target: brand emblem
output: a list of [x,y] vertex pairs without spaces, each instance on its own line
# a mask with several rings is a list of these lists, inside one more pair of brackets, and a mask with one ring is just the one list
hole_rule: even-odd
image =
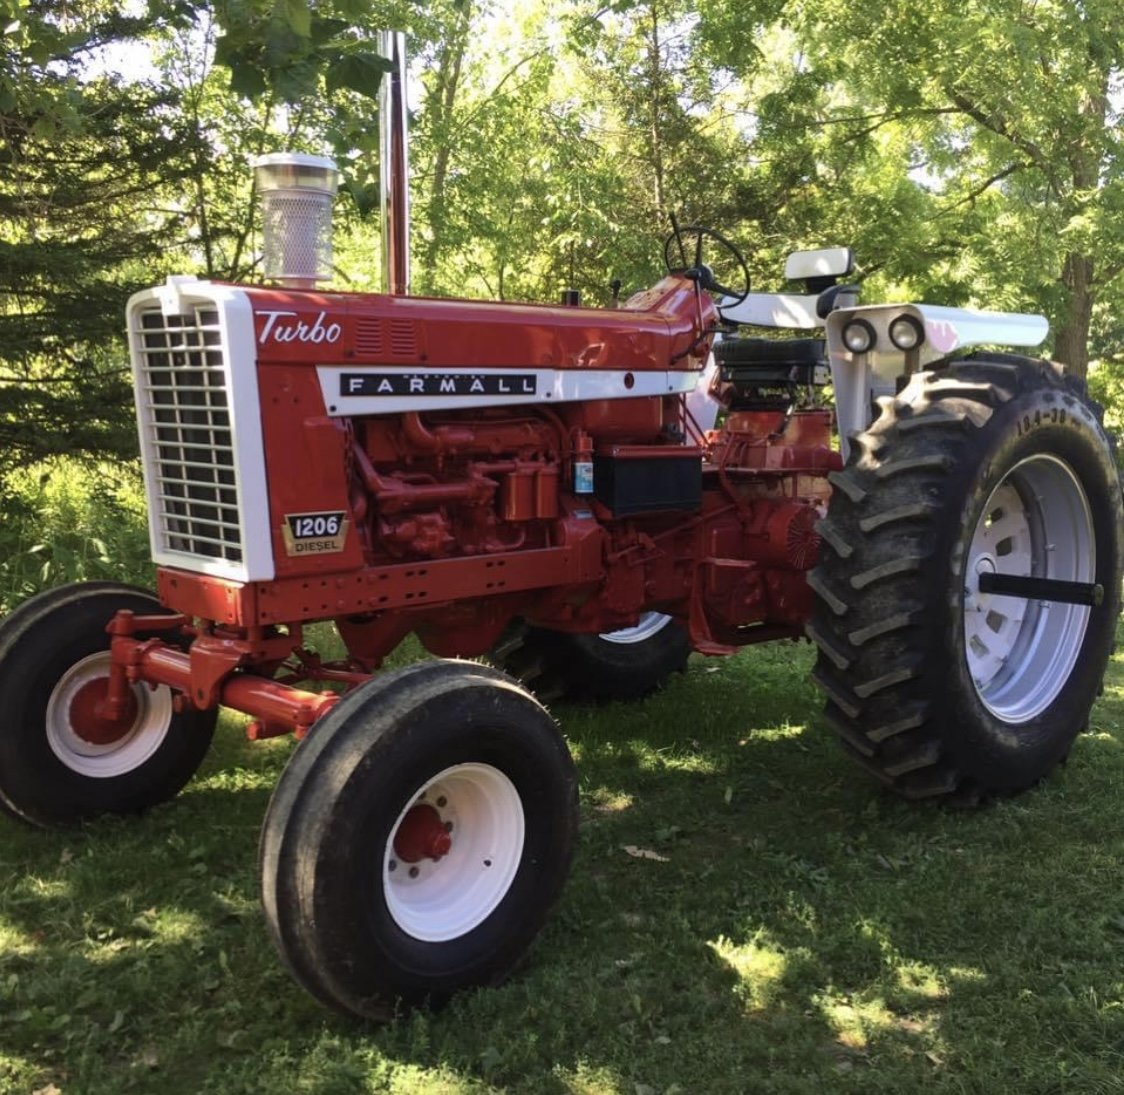
[[472,395],[523,396],[537,394],[537,378],[535,374],[519,374],[511,372],[468,374],[359,372],[340,375],[340,396],[409,396]]
[[344,511],[326,511],[285,515],[282,532],[287,554],[293,556],[339,552],[343,550],[348,524]]
[[265,319],[259,337],[259,343],[264,344],[271,340],[276,343],[333,344],[340,340],[342,333],[341,324],[334,322],[325,323],[328,314],[322,310],[311,323],[296,319],[298,313],[294,311],[276,310],[263,310],[257,314]]

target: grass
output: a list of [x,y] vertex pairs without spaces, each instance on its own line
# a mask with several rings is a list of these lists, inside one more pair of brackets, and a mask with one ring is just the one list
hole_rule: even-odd
[[1119,821],[1124,773],[1124,661],[1114,660],[1104,695],[1068,763],[1034,792],[972,812],[910,806],[887,796],[845,760],[817,719],[819,699],[807,681],[808,648],[785,643],[753,649],[727,660],[693,659],[688,673],[646,702],[589,709],[560,705],[555,709],[578,761],[584,809],[580,849],[564,899],[521,973],[500,988],[464,995],[442,1012],[406,1014],[385,1027],[362,1027],[327,1014],[289,980],[266,937],[257,905],[256,841],[269,793],[292,747],[287,740],[245,743],[238,720],[228,717],[200,774],[179,798],[136,820],[105,819],[75,831],[42,834],[0,818],[0,1092],[129,1093],[564,1092],[631,1095],[709,1092],[1104,1092],[1124,1090],[1124,831]]

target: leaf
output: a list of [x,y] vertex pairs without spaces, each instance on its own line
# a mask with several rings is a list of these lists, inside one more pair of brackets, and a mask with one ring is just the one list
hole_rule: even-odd
[[622,846],[622,850],[631,857],[656,861],[661,862],[669,862],[668,858],[652,850],[640,848],[634,845]]
[[113,1018],[107,1028],[107,1032],[112,1034],[118,1031],[123,1026],[125,1018],[125,1014],[123,1010],[118,1009],[115,1013]]
[[313,15],[311,22],[309,35],[314,43],[322,44],[346,32],[350,25],[347,21],[340,19],[323,17]]
[[372,184],[363,185],[356,180],[348,180],[344,185],[354,201],[360,215],[364,216],[378,209],[380,200],[379,186]]
[[304,38],[309,38],[311,29],[311,15],[307,0],[284,0],[282,7],[284,18],[289,28],[298,35]]
[[264,94],[267,89],[267,83],[263,72],[257,67],[247,62],[240,60],[229,64],[230,74],[230,87],[235,94],[246,99],[255,100]]
[[337,60],[329,66],[326,83],[327,92],[331,94],[345,88],[377,100],[382,80],[383,74],[391,70],[392,65],[390,61],[378,54],[367,52],[355,52],[338,56]]

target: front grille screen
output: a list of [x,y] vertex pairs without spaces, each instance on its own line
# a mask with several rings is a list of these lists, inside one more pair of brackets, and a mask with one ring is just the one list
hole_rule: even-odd
[[157,528],[164,549],[239,564],[244,557],[239,515],[239,487],[236,473],[223,344],[218,311],[212,307],[200,307],[185,315],[165,315],[158,309],[141,312],[138,336],[142,355],[138,396],[144,433],[143,449],[159,517]]

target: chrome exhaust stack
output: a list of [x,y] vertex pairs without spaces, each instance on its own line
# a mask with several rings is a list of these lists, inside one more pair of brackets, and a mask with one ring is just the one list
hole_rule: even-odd
[[407,295],[410,289],[408,140],[406,94],[406,54],[404,33],[387,31],[379,34],[379,51],[392,65],[382,81],[379,100],[380,136],[380,189],[382,212],[383,285],[385,292],[396,295]]

